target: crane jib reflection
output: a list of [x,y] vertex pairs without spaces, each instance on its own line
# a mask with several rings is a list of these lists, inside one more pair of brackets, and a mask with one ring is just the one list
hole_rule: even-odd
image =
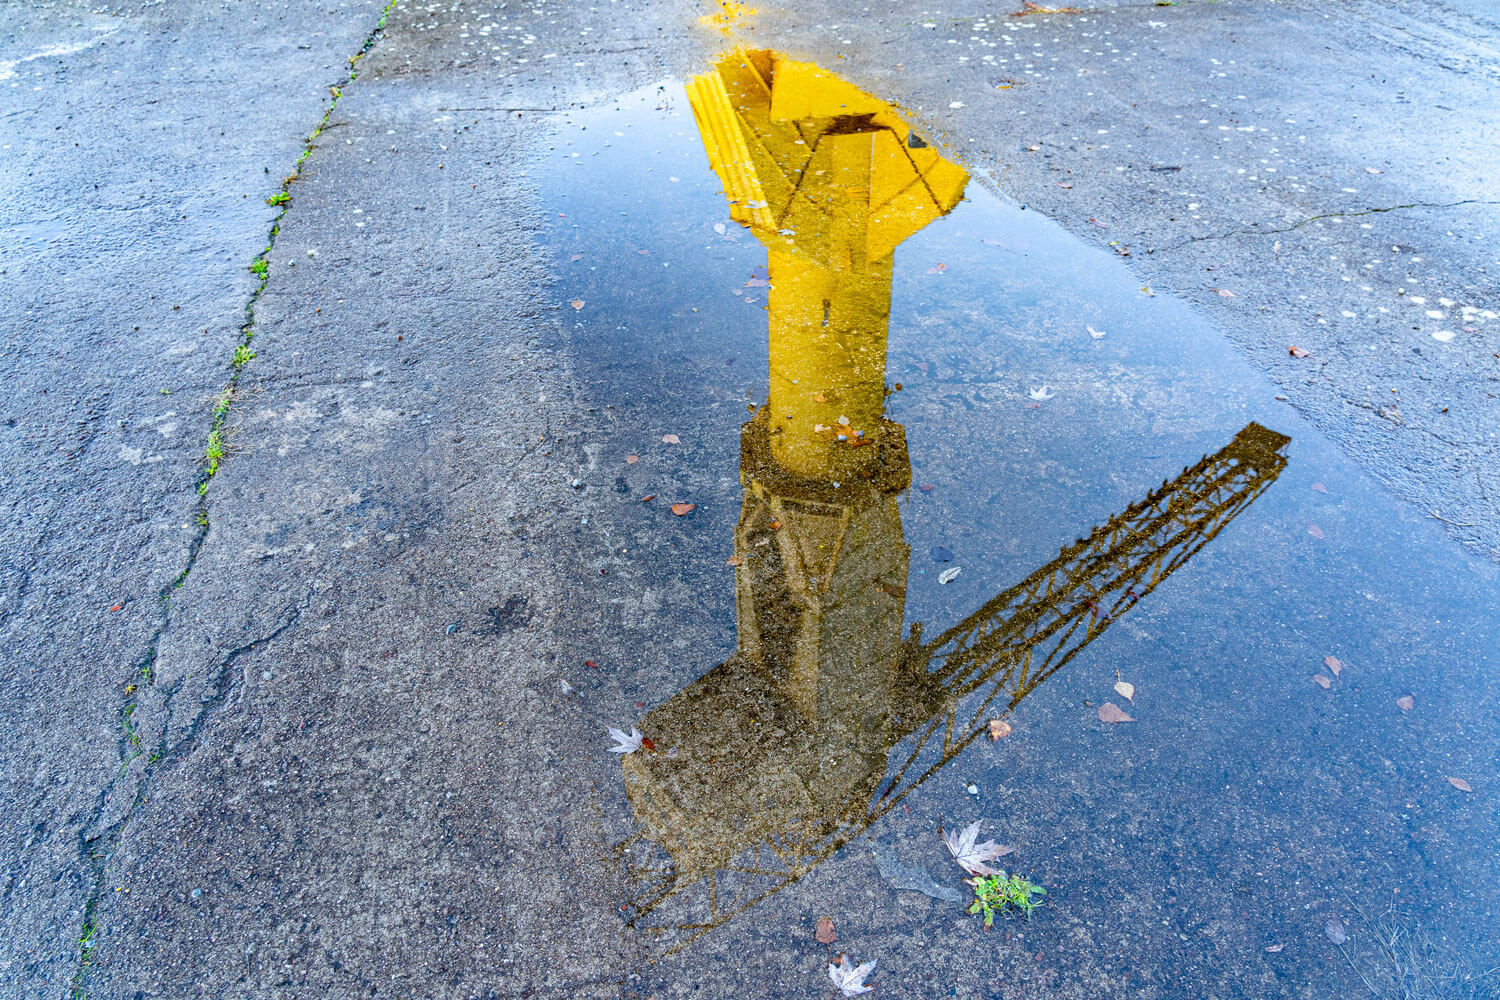
[[735,533],[737,642],[735,654],[640,719],[639,728],[676,754],[633,754],[624,759],[625,788],[639,830],[618,847],[638,888],[626,908],[635,927],[655,933],[663,952],[673,951],[797,880],[869,827],[981,736],[988,718],[1012,708],[1203,547],[1280,475],[1289,438],[1252,423],[1219,452],[1206,456],[929,642],[918,623],[903,637],[908,557],[896,499],[911,483],[904,429],[884,416],[885,364],[893,253],[898,243],[957,205],[968,175],[919,139],[892,108],[816,67],[763,51],[735,50],[687,87],[706,150],[730,200],[731,215],[766,245],[770,262],[768,401],[741,430],[742,510]]

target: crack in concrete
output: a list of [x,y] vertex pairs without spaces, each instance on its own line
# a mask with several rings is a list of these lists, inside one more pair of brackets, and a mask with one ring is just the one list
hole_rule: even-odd
[[1281,234],[1295,231],[1310,223],[1329,218],[1355,218],[1370,215],[1419,208],[1447,209],[1469,205],[1500,205],[1500,200],[1467,199],[1449,203],[1432,203],[1420,202],[1381,207],[1374,207],[1358,211],[1325,213],[1306,218],[1292,225],[1276,229],[1240,229],[1208,236],[1193,236],[1172,244],[1148,250],[1148,254],[1175,250],[1194,243],[1222,240],[1241,235],[1258,236]]
[[110,798],[120,787],[135,760],[143,754],[142,740],[133,716],[140,706],[140,685],[152,689],[159,644],[170,622],[172,593],[183,585],[193,569],[209,532],[207,490],[222,458],[224,429],[244,366],[256,356],[249,346],[254,337],[255,307],[269,280],[269,258],[290,200],[288,189],[300,176],[342,96],[342,90],[358,78],[358,63],[378,41],[397,0],[389,0],[359,50],[349,59],[347,76],[329,88],[332,98],[316,128],[310,133],[292,174],[284,179],[277,194],[266,201],[282,207],[271,227],[267,246],[255,257],[249,269],[261,279],[246,303],[245,318],[231,363],[231,378],[213,406],[204,457],[195,482],[197,529],[189,543],[187,557],[180,573],[158,593],[159,619],[143,655],[131,666],[130,675],[141,680],[126,687],[127,696],[119,711],[121,768],[119,776],[101,790],[89,820],[79,828],[79,854],[91,871],[93,883],[86,901],[78,939],[78,956],[66,995],[72,1000],[88,1000],[87,986],[97,931],[97,912],[104,893],[106,866],[136,809],[143,801],[157,762],[197,739],[209,717],[228,699],[230,671],[238,657],[274,640],[294,625],[311,600],[311,593],[285,622],[268,634],[230,651],[221,662],[215,695],[201,705],[182,738],[167,746],[172,703],[182,684],[162,696],[163,728],[161,737],[138,778],[135,795],[120,817],[99,832],[89,834],[103,818]]

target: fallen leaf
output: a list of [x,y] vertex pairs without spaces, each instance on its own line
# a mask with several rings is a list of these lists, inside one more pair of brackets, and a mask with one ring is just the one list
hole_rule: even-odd
[[625,754],[632,753],[642,748],[647,742],[645,737],[633,726],[629,734],[613,727],[607,727],[607,731],[610,737],[616,741],[616,745],[609,748],[609,752]]
[[1329,940],[1336,945],[1342,945],[1347,939],[1347,934],[1344,926],[1337,915],[1329,917],[1325,924],[1325,933]]
[[119,611],[123,609],[123,604],[116,604],[107,609],[112,612]]
[[656,498],[657,494],[652,493],[646,495],[641,498],[641,503],[650,502]]
[[773,531],[781,529],[782,523],[778,520],[774,520],[768,523],[768,527]]
[[969,874],[990,876],[999,874],[985,862],[1013,853],[1013,848],[990,841],[976,843],[980,828],[980,821],[975,821],[959,832],[943,831],[943,840],[957,863]]
[[1113,724],[1114,723],[1131,722],[1136,721],[1112,702],[1107,702],[1098,708],[1097,713],[1098,717],[1101,722]]
[[1289,352],[1290,356],[1301,359],[1309,356],[1310,352],[1298,346],[1289,346]]
[[955,566],[940,573],[937,578],[939,584],[945,585],[957,577],[962,571],[961,567]]
[[1324,663],[1329,669],[1335,677],[1339,676],[1344,666],[1343,662],[1333,655],[1325,656]]
[[1234,298],[1238,297],[1235,293],[1227,289],[1215,288],[1210,288],[1210,291],[1216,292],[1220,297],[1229,298]]
[[598,669],[598,665],[595,661],[589,660],[585,660],[584,665],[589,668]]
[[864,978],[874,971],[878,960],[854,966],[850,964],[846,956],[840,954],[836,963],[832,963],[828,966],[830,978],[846,998],[873,991],[873,987],[864,984]]
[[1329,492],[1326,485],[1321,482],[1315,482],[1311,488],[1316,491],[1326,494]]
[[1473,790],[1470,784],[1464,779],[1450,776],[1446,779],[1455,789],[1467,793],[1472,793]]
[[1332,680],[1325,675],[1321,674],[1317,674],[1312,677],[1313,682],[1317,684],[1324,689],[1327,690],[1331,688]]
[[681,443],[680,438],[675,434],[665,434],[662,438],[663,443],[676,445]]
[[1400,697],[1395,702],[1403,712],[1409,712],[1414,706],[1414,699],[1412,695],[1408,694]]
[[1274,944],[1276,945],[1265,946],[1264,951],[1271,953],[1278,953],[1282,951],[1284,947],[1284,944]]
[[1114,688],[1120,695],[1133,703],[1134,687],[1130,682],[1120,680],[1115,683]]
[[1059,187],[1064,189],[1071,190],[1073,186],[1072,184],[1065,183],[1061,181],[1057,181],[1056,183]]
[[575,310],[581,310],[585,305],[584,300],[576,299],[570,303]]
[[827,945],[834,943],[837,939],[834,921],[830,918],[824,917],[818,920],[816,927],[815,937],[818,942]]
[[1087,331],[1093,339],[1100,339],[1106,336],[1106,332],[1098,330],[1090,325],[1086,325]]
[[1101,228],[1109,228],[1109,224],[1107,222],[1091,217],[1089,222]]
[[696,505],[691,503],[679,502],[673,504],[671,508],[674,515],[680,516],[684,516],[694,510]]
[[919,490],[923,492],[932,492],[935,488],[934,484],[926,483],[924,484],[919,484]]
[[734,556],[726,560],[726,565],[732,567],[737,567],[743,564],[744,560],[741,556]]
[[1001,719],[991,719],[988,725],[990,738],[995,741],[1010,735],[1013,730],[1012,726],[1008,721]]
[[1309,534],[1318,539],[1324,539],[1326,536],[1322,529],[1315,525],[1308,525],[1307,530]]

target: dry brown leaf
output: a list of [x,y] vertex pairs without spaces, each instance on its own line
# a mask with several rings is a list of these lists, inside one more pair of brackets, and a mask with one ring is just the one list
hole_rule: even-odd
[[815,937],[818,942],[827,945],[834,943],[837,939],[837,935],[834,922],[831,918],[825,917],[819,919],[816,928]]
[[584,300],[576,299],[570,303],[575,310],[581,310],[585,305]]
[[694,510],[697,505],[689,503],[680,502],[672,504],[671,509],[675,516],[684,516]]
[[679,437],[675,434],[665,434],[662,438],[663,443],[672,444],[680,444],[681,442]]
[[1325,657],[1324,663],[1336,678],[1339,676],[1344,666],[1343,662],[1336,657],[1330,655]]
[[1114,688],[1120,695],[1133,703],[1134,687],[1131,683],[1120,680],[1115,683]]
[[1295,358],[1304,358],[1309,356],[1310,352],[1303,348],[1294,345],[1289,347],[1289,354]]
[[627,455],[625,460],[627,464],[633,464],[637,463],[639,459],[638,455],[632,454]]
[[1325,690],[1331,689],[1332,680],[1323,674],[1317,674],[1312,677],[1313,681]]
[[1473,789],[1467,781],[1461,778],[1448,776],[1447,780],[1454,788],[1466,793],[1472,793]]
[[1013,730],[1012,726],[1008,721],[1001,719],[991,719],[988,724],[990,738],[995,741],[1010,735]]
[[726,560],[726,565],[732,567],[737,567],[743,564],[744,561],[742,557],[738,556],[734,556]]
[[1099,706],[1097,713],[1100,721],[1106,723],[1119,723],[1136,721],[1111,701]]
[[655,499],[657,495],[653,493],[654,494],[648,494],[642,497],[641,500],[643,502],[649,502]]
[[780,530],[783,524],[778,520],[774,520],[768,523],[768,527],[772,530]]
[[1396,700],[1398,707],[1404,712],[1410,711],[1414,706],[1414,699],[1412,695],[1408,694],[1400,697]]

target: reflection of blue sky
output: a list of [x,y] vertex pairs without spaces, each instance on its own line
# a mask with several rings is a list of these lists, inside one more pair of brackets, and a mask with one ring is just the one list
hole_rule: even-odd
[[[906,614],[934,635],[1255,420],[1291,436],[1290,463],[1278,482],[1210,545],[1022,706],[1014,752],[958,761],[922,810],[951,809],[959,783],[977,781],[989,810],[1036,813],[1026,852],[1034,874],[1082,904],[1092,886],[1156,895],[1173,878],[1177,895],[1202,903],[1246,889],[1267,924],[1342,894],[1379,907],[1392,885],[1425,881],[1430,911],[1448,933],[1485,935],[1495,899],[1497,703],[1494,569],[1463,556],[1432,523],[1392,500],[1305,424],[1214,330],[1167,293],[1148,298],[1126,263],[1072,238],[1048,220],[992,197],[974,180],[965,202],[897,250],[887,374],[905,388],[890,399],[887,415],[905,425],[915,483],[901,503],[912,556]],[[702,530],[728,542],[738,511],[738,426],[765,394],[765,289],[743,286],[764,267],[764,249],[730,222],[680,87],[670,87],[661,112],[656,87],[621,100],[622,110],[584,113],[560,134],[543,200],[555,210],[544,237],[556,250],[557,300],[586,299],[586,308],[566,317],[581,379],[643,432],[682,432],[681,481],[699,483]],[[720,648],[696,649],[682,676],[641,679],[658,702],[726,656],[735,642],[729,577],[698,611],[719,621]],[[1137,685],[1136,727],[1103,731],[1089,706],[1111,699],[1116,670]],[[1328,693],[1310,682],[1329,653],[1351,664]],[[930,549],[949,548],[963,575],[940,587]],[[1478,794],[1455,794],[1443,778],[1462,771]],[[1394,700],[1410,691],[1418,709],[1403,716]],[[1035,404],[1028,391],[1045,384],[1057,395]]]

